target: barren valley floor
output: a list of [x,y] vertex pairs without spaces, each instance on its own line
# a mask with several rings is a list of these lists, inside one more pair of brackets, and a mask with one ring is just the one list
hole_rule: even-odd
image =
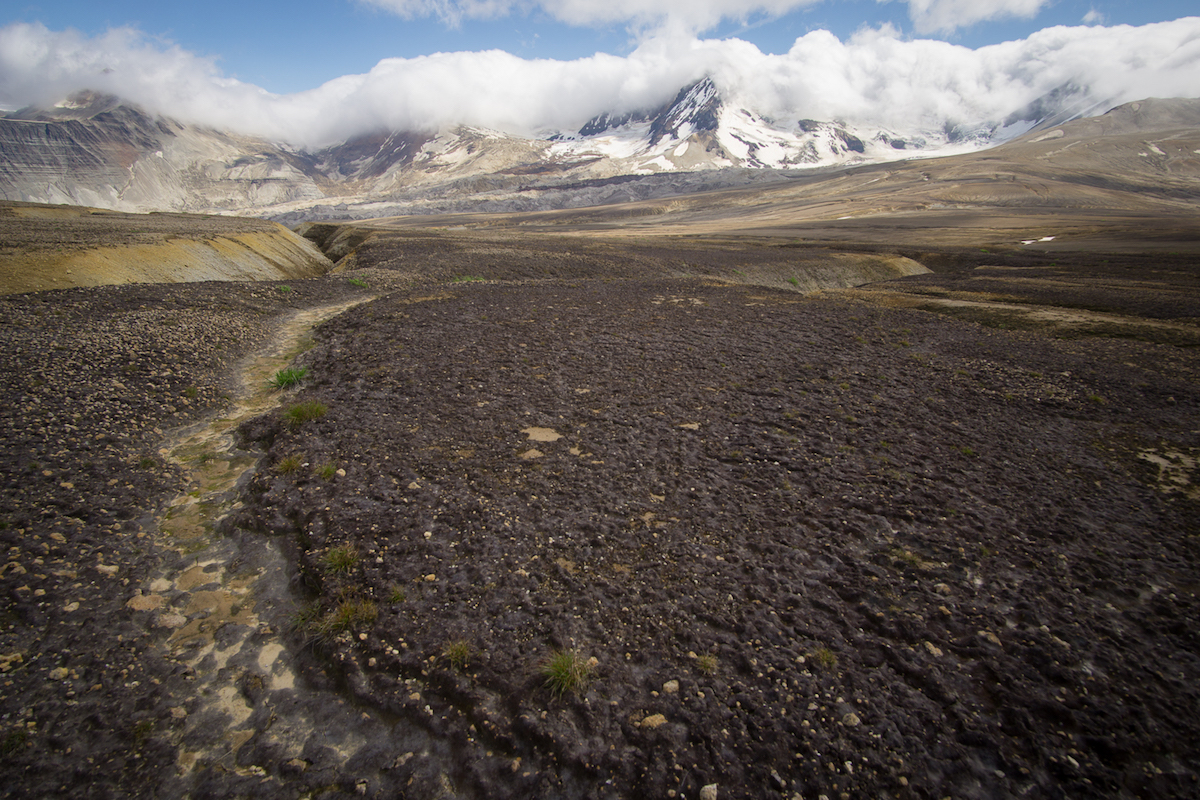
[[[268,797],[696,797],[712,785],[721,797],[1182,797],[1200,792],[1199,574],[1200,292],[1195,256],[1173,252],[980,253],[978,248],[925,248],[936,271],[850,289],[803,294],[789,278],[832,259],[818,249],[548,238],[403,230],[361,244],[349,271],[293,282],[102,287],[1,297],[0,534],[8,551],[0,573],[0,776],[15,796]],[[268,349],[285,320],[300,310],[364,300],[316,328],[311,344],[278,354],[308,372],[270,411],[228,423],[237,443],[167,459],[166,443],[231,413],[248,357]],[[220,512],[186,530],[172,524],[188,498]],[[239,458],[258,465],[227,490],[207,481]]]

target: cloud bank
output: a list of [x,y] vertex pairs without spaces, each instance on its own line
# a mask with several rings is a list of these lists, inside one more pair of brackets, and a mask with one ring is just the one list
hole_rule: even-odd
[[670,100],[680,87],[710,74],[727,97],[773,119],[840,119],[906,131],[940,128],[947,120],[967,124],[996,120],[1068,81],[1090,88],[1094,96],[1118,103],[1148,97],[1193,97],[1200,94],[1200,16],[1143,26],[1050,27],[1023,39],[974,50],[936,40],[905,40],[889,28],[864,31],[844,41],[823,30],[800,37],[786,54],[771,55],[740,39],[710,40],[666,32],[646,39],[627,57],[602,54],[571,61],[528,60],[500,51],[446,53],[403,59],[383,59],[369,73],[340,77],[308,91],[281,96],[223,76],[212,61],[129,29],[118,29],[94,38],[22,23],[0,28],[0,103],[10,109],[29,104],[51,104],[82,88],[111,92],[160,114],[312,148],[380,129],[429,130],[452,124],[469,124],[521,134],[576,129],[596,113],[653,108]]

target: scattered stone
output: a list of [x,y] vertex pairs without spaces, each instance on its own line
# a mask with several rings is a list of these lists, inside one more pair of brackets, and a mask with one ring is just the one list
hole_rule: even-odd
[[164,600],[163,596],[156,594],[145,595],[139,594],[131,598],[126,605],[133,610],[138,611],[149,611],[159,609],[163,604]]
[[646,717],[639,723],[639,727],[651,729],[659,727],[667,722],[666,718],[662,713],[657,713]]
[[563,436],[550,428],[531,427],[522,430],[521,432],[527,434],[529,441],[545,442],[550,443],[557,441]]
[[699,796],[700,800],[717,800],[718,796],[718,784],[708,784],[701,788]]
[[847,727],[856,727],[861,724],[861,720],[855,712],[847,712],[842,718],[842,724]]
[[982,638],[995,645],[1000,646],[1001,642],[997,635],[990,631],[984,630],[978,631],[978,635]]
[[926,641],[923,643],[926,650],[932,655],[936,657],[940,657],[943,655],[943,651],[938,647],[931,642]]
[[668,681],[663,684],[663,692],[666,694],[675,694],[679,692],[680,686],[679,681],[674,679]]

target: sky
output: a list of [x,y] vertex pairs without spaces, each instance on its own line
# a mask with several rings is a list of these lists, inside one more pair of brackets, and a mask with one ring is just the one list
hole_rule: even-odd
[[0,14],[0,110],[55,102],[76,89],[111,91],[159,113],[313,147],[373,129],[473,124],[522,134],[577,127],[597,113],[653,107],[670,99],[681,86],[708,74],[729,94],[766,116],[867,119],[903,130],[936,125],[947,119],[970,123],[1001,116],[1069,80],[1088,86],[1105,101],[1200,94],[1200,22],[1194,0],[691,0],[330,0],[165,2],[72,0],[11,1]]

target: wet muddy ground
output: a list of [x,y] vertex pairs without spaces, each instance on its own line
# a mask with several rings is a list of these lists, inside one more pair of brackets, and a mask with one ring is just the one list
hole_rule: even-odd
[[[413,282],[368,269],[369,291],[335,276],[279,289],[257,285],[94,290],[5,298],[5,352],[3,629],[0,638],[4,784],[27,796],[290,797],[897,797],[1183,797],[1200,792],[1198,603],[1200,358],[1189,343],[1025,326],[1011,331],[896,303],[892,292],[805,294],[702,278],[580,276],[513,281],[472,268],[470,280]],[[382,295],[322,323],[295,363],[309,372],[273,409],[238,424],[239,440],[174,464],[159,450],[240,394],[233,377],[294,310],[367,297]],[[226,506],[207,538],[190,546],[171,534],[168,513],[214,463],[233,460],[261,449],[257,469],[212,501]],[[195,629],[198,648],[183,648],[179,632]]]

